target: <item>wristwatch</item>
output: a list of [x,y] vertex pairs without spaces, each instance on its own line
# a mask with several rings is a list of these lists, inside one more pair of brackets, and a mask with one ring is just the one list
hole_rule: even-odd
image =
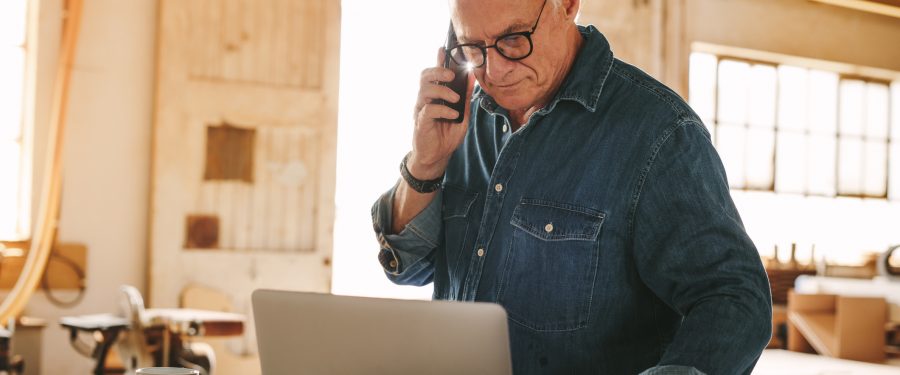
[[443,175],[433,180],[420,180],[411,175],[407,167],[407,162],[411,153],[410,151],[403,159],[400,165],[400,172],[402,177],[411,188],[417,192],[422,193],[430,193],[440,189],[443,179]]

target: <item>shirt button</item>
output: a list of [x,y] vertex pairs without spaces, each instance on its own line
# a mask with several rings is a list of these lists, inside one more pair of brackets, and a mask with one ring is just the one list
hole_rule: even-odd
[[552,232],[554,228],[552,224],[553,223],[547,223],[544,228],[547,233],[548,233]]
[[389,262],[389,266],[392,268],[397,268],[397,262],[396,260],[392,260]]
[[498,184],[495,185],[495,191],[499,193],[500,191],[501,193],[503,189],[503,185],[498,183]]
[[477,254],[479,257],[483,257],[485,252],[483,248],[481,248],[477,250]]
[[508,131],[508,125],[506,125],[504,124],[502,128],[502,132],[504,132],[504,133]]

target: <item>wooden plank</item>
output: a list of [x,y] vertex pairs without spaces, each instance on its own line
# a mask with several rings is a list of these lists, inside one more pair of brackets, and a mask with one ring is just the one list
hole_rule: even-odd
[[837,341],[835,331],[835,315],[827,313],[818,313],[796,312],[793,311],[788,313],[788,318],[797,328],[816,351],[821,354],[829,356],[836,357],[838,353],[837,348]]
[[[82,288],[85,284],[83,277],[87,277],[86,273],[87,267],[87,249],[85,245],[73,243],[62,243],[53,247],[44,273],[40,278],[42,285],[46,280],[46,285],[55,290],[57,289],[76,290]],[[22,272],[28,250],[27,241],[21,246],[10,244],[7,248],[6,253],[0,262],[0,288],[5,289],[12,288],[20,276]]]
[[306,47],[310,52],[307,62],[305,66],[308,73],[308,78],[304,83],[304,87],[318,88],[322,88],[323,67],[324,63],[328,58],[325,54],[325,41],[322,36],[326,34],[321,31],[326,28],[325,22],[326,16],[324,10],[323,0],[310,0],[313,7],[313,15],[311,19],[311,31],[306,35],[311,41],[310,45]]
[[287,68],[289,61],[287,57],[289,49],[288,43],[290,39],[286,31],[290,22],[303,22],[303,20],[291,20],[287,18],[291,15],[287,11],[287,4],[285,0],[268,0],[273,8],[276,16],[274,24],[275,30],[275,48],[271,57],[275,63],[273,67],[271,84],[287,84],[286,76]]
[[[260,187],[266,184],[268,173],[265,164],[265,160],[267,160],[268,148],[264,147],[258,147],[256,151],[257,166],[255,175],[256,181],[251,193],[251,201],[250,205],[251,217],[250,224],[248,228],[248,237],[250,242],[249,246],[262,246],[265,239],[265,235],[262,229],[266,226],[266,216],[265,191]],[[270,136],[270,131],[268,127],[260,127],[258,130],[258,142],[262,145],[267,143]]]
[[[301,152],[303,156],[301,159],[307,167],[308,173],[307,183],[305,183],[301,186],[300,201],[300,205],[297,210],[299,214],[306,218],[317,218],[321,213],[322,208],[319,193],[319,183],[322,177],[321,154],[320,148],[321,136],[318,134],[303,136],[303,142],[299,142],[302,146]],[[304,251],[310,251],[316,248],[317,242],[322,234],[318,231],[320,220],[313,220],[301,221],[299,227],[300,248]]]
[[260,36],[260,44],[257,56],[261,58],[255,65],[257,66],[256,75],[259,82],[264,83],[271,84],[275,81],[270,75],[276,62],[270,58],[275,43],[274,36],[274,17],[275,19],[274,9],[270,6],[268,1],[264,2],[260,2],[259,9],[262,14],[261,20],[257,31]]
[[261,85],[236,82],[212,81],[193,81],[184,89],[188,90],[186,100],[191,101],[192,111],[205,115],[203,118],[224,119],[230,122],[251,125],[280,126],[293,126],[300,123],[323,127],[327,124],[323,109],[330,97],[326,97],[322,92],[303,89],[294,89],[284,86]]
[[832,5],[844,7],[861,11],[884,15],[887,16],[900,18],[900,1],[896,0],[812,0],[819,2]]
[[207,39],[210,33],[205,31],[205,28],[209,27],[208,12],[204,11],[208,8],[207,0],[194,0],[186,2],[185,6],[189,9],[188,14],[192,21],[188,23],[188,38],[190,41],[190,45],[195,47],[187,49],[189,55],[188,59],[193,63],[189,66],[189,74],[192,76],[206,76],[211,75],[204,70],[209,67],[208,48],[203,47],[211,45]]
[[818,374],[873,375],[895,375],[899,372],[896,366],[874,364],[831,358],[819,355],[800,353],[775,349],[768,349],[763,351],[753,371],[754,375]]
[[210,34],[210,38],[209,53],[207,62],[211,68],[207,77],[211,78],[226,77],[224,57],[222,55],[227,42],[226,35],[223,25],[227,19],[226,6],[226,2],[219,0],[211,0],[213,5],[209,7],[210,13],[209,22],[206,27]]
[[301,249],[298,239],[301,225],[308,225],[312,218],[306,220],[302,220],[301,212],[293,208],[298,206],[300,201],[301,187],[307,178],[304,166],[304,162],[301,157],[301,148],[305,146],[301,142],[303,135],[296,131],[291,131],[290,137],[286,137],[286,167],[284,184],[287,192],[284,203],[285,211],[284,227],[285,231],[284,238],[284,247],[290,249]]
[[268,225],[265,227],[265,238],[264,247],[270,249],[279,249],[281,242],[278,231],[280,218],[285,208],[282,204],[280,197],[280,189],[276,178],[281,166],[280,158],[279,139],[284,136],[283,132],[276,128],[272,129],[272,136],[268,141],[265,146],[269,151],[269,156],[266,163],[268,177],[267,184],[261,187],[266,190],[267,220]]
[[234,225],[229,229],[233,231],[234,237],[234,247],[240,249],[245,249],[251,246],[249,239],[247,228],[250,218],[248,215],[249,203],[248,198],[253,187],[252,183],[240,182],[234,184],[235,189],[233,198],[234,202]]
[[[287,34],[287,38],[289,38],[289,44],[291,47],[288,52],[288,72],[287,81],[289,85],[296,86],[302,86],[303,82],[303,61],[305,54],[301,47],[297,41],[298,35],[302,34],[303,26],[303,22],[289,22]],[[288,11],[291,20],[304,20],[302,10],[304,5],[302,1],[291,1]]]
[[220,52],[222,56],[223,70],[222,79],[233,81],[241,81],[240,73],[240,32],[239,27],[242,16],[240,13],[239,4],[236,0],[221,0],[224,7],[224,17],[219,26],[222,31],[223,38]]
[[882,362],[885,358],[884,348],[886,344],[885,333],[885,324],[887,320],[887,306],[884,298],[844,297],[837,297],[836,306],[836,320],[834,329],[839,336],[836,343],[836,350],[840,358],[871,362]]
[[256,11],[259,7],[253,4],[254,0],[239,0],[240,16],[239,23],[235,25],[238,30],[240,47],[239,52],[240,68],[239,75],[241,81],[249,81],[253,79],[257,57],[253,54],[252,37],[254,33],[256,25]]
[[187,49],[190,75],[195,80],[237,82],[316,89],[321,88],[324,63],[325,37],[324,29],[325,3],[320,0],[190,0],[188,13],[191,22],[188,39],[196,44]]

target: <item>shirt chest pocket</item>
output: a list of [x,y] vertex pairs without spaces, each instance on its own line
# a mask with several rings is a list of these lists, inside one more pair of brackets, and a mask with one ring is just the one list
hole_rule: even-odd
[[591,303],[599,256],[599,237],[605,214],[597,210],[577,205],[538,199],[522,199],[513,212],[510,224],[514,227],[505,264],[503,281],[498,294],[499,299],[513,321],[535,330],[544,331],[566,331],[578,329],[587,325],[590,315]]

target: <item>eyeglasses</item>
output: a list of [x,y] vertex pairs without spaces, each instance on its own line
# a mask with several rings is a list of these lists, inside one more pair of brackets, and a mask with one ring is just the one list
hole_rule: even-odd
[[533,43],[531,37],[537,27],[544,8],[546,4],[545,0],[542,6],[536,21],[530,31],[520,32],[505,34],[497,38],[495,44],[488,46],[484,46],[472,43],[465,44],[461,44],[451,48],[447,53],[452,60],[460,65],[472,68],[479,68],[485,64],[487,55],[487,49],[492,48],[496,49],[499,54],[505,58],[512,61],[521,60],[527,58],[533,52]]

